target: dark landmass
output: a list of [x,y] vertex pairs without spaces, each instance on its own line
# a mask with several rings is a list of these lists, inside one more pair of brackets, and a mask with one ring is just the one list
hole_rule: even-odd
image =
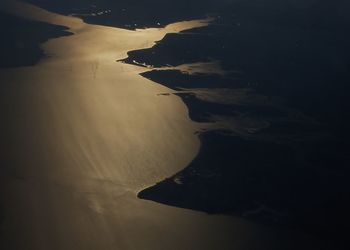
[[[223,69],[236,70],[245,74],[234,81],[225,82],[225,87],[230,86],[253,87],[264,95],[283,97],[290,105],[298,108],[326,122],[338,120],[337,125],[342,126],[342,131],[346,132],[347,128],[343,124],[347,123],[349,105],[347,98],[349,88],[347,66],[350,56],[348,45],[350,38],[344,31],[348,27],[346,21],[341,28],[334,29],[326,27],[309,27],[305,24],[285,24],[278,22],[278,25],[263,18],[256,20],[246,15],[236,16],[234,21],[222,15],[220,20],[208,27],[194,30],[189,34],[171,34],[151,49],[131,52],[126,62],[135,61],[158,67],[169,64],[174,66],[186,63],[215,60],[221,61]],[[182,83],[183,79],[188,77],[169,72],[172,79],[165,79],[165,84],[176,85],[172,81],[177,83],[176,87],[185,87]],[[203,86],[198,86],[196,78],[192,77],[194,81],[186,87],[207,87],[208,80],[214,85],[218,82],[218,87],[222,87],[222,80],[218,78],[214,80],[208,77],[203,81]],[[162,71],[143,74],[148,78],[155,80],[163,77],[166,73]]]
[[40,47],[40,44],[52,38],[54,38],[69,35],[72,33],[67,32],[65,27],[47,24],[45,23],[27,20],[4,13],[0,12],[0,27],[1,31],[0,46],[0,51],[1,55],[0,60],[0,67],[3,68],[24,66],[35,65],[44,55],[44,53]]
[[[201,134],[202,149],[195,160],[184,170],[152,187],[139,192],[139,198],[161,202],[165,204],[204,211],[211,214],[228,214],[237,215],[261,223],[272,225],[304,230],[315,235],[320,235],[326,239],[338,239],[342,243],[347,240],[346,235],[349,228],[349,215],[348,176],[342,174],[343,169],[347,168],[341,155],[345,145],[338,141],[311,141],[305,142],[301,145],[296,143],[288,145],[274,142],[254,139],[244,139],[230,135],[222,130]],[[333,155],[328,154],[330,144],[333,149]],[[320,152],[326,152],[325,156],[320,155]]]
[[[349,230],[350,190],[349,128],[350,122],[349,79],[348,68],[350,56],[349,44],[350,35],[347,31],[350,24],[350,2],[345,0],[288,0],[284,1],[270,0],[244,0],[194,1],[177,1],[172,7],[168,2],[157,0],[143,1],[93,1],[87,0],[71,1],[27,0],[47,9],[66,14],[77,13],[87,22],[128,28],[155,27],[176,21],[204,17],[209,14],[216,17],[211,26],[175,34],[170,34],[151,49],[129,52],[129,57],[123,60],[128,63],[138,62],[157,67],[197,62],[220,61],[223,68],[231,73],[226,77],[211,75],[190,75],[172,70],[147,72],[142,75],[175,90],[191,89],[185,93],[178,93],[187,105],[192,119],[199,122],[217,122],[218,115],[232,125],[231,129],[205,132],[200,134],[202,145],[199,155],[182,171],[139,193],[140,198],[175,206],[203,211],[213,214],[224,214],[240,216],[256,222],[302,230],[326,239],[334,240],[345,246],[349,243],[346,234]],[[204,90],[228,89],[235,91],[249,90],[268,102],[264,105],[248,96],[232,96],[231,102],[223,103],[227,96],[210,101],[199,98],[195,91]],[[100,12],[110,10],[100,15],[88,16],[83,14]],[[238,97],[243,100],[238,105],[234,99]],[[259,121],[268,125],[260,127],[256,125]],[[252,121],[247,123],[240,123],[242,119]]]
[[[139,193],[139,197],[171,205],[213,213],[238,215],[256,222],[302,230],[321,237],[338,241],[340,245],[348,245],[346,234],[349,230],[350,220],[348,213],[350,206],[349,135],[348,128],[350,124],[349,79],[347,67],[350,57],[348,46],[350,37],[345,31],[349,25],[349,20],[343,13],[350,13],[349,4],[344,1],[309,1],[305,4],[270,1],[248,1],[239,3],[232,9],[220,12],[211,26],[184,32],[180,34],[170,34],[151,49],[130,52],[125,62],[130,63],[134,61],[157,67],[197,62],[220,61],[224,69],[234,72],[225,77],[213,75],[191,75],[172,70],[153,70],[142,75],[175,90],[189,89],[190,93],[177,93],[188,106],[191,119],[200,122],[217,122],[217,116],[224,117],[237,128],[226,131],[210,131],[200,134],[202,145],[200,153],[188,167],[171,177]],[[237,105],[234,100],[238,96],[232,96],[232,103],[221,103],[226,97],[218,98],[216,102],[198,98],[196,91],[207,89],[214,91],[221,88],[240,91],[248,89],[270,101],[267,105],[252,101]],[[269,125],[257,129],[238,124],[242,117],[253,121],[262,120]]]
[[[177,90],[181,90],[185,88],[187,89],[192,88],[226,88],[243,87],[247,86],[247,81],[244,81],[244,79],[236,79],[234,80],[216,76],[214,75],[194,75],[184,74],[177,70],[155,70],[142,73],[142,77],[143,76],[151,80],[156,82],[160,82],[164,85],[172,89]],[[134,57],[129,57],[123,62],[129,63],[133,63],[129,59]]]
[[173,3],[168,1],[158,0],[140,1],[142,0],[121,0],[117,1],[111,0],[78,0],[74,1],[66,0],[25,0],[28,2],[52,11],[64,14],[73,14],[82,18],[85,22],[89,23],[120,27],[128,29],[132,29],[150,27],[162,27],[173,22],[205,17],[208,14],[215,13],[223,5],[229,5],[231,1],[219,0],[220,5],[213,1],[203,0],[198,5],[198,0],[179,0]]
[[[73,1],[67,0],[25,0],[25,1],[55,12],[66,14],[76,14],[81,16],[86,22],[91,23],[129,28],[132,29],[137,28],[162,26],[177,21],[202,17],[209,14],[215,14],[220,15],[225,12],[230,13],[231,17],[237,16],[242,17],[247,14],[249,19],[263,19],[276,25],[293,25],[295,24],[312,27],[316,26],[321,27],[329,27],[333,29],[335,25],[342,24],[345,20],[348,24],[350,20],[348,13],[349,9],[349,2],[346,0],[286,0],[282,1],[272,0],[203,0],[199,2],[198,0],[179,0],[173,3],[162,0],[151,0],[147,1],[135,0],[77,0]],[[86,14],[99,13],[93,16]]]

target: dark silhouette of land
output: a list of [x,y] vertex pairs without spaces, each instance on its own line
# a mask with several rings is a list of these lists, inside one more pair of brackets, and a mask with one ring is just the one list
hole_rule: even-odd
[[5,68],[9,67],[26,66],[32,65],[38,62],[45,55],[41,49],[40,44],[48,40],[48,39],[63,36],[71,34],[66,31],[66,27],[57,26],[39,22],[31,21],[20,18],[4,13],[0,12],[0,27],[1,31],[0,48],[1,57],[0,60],[0,67]]
[[[224,117],[236,126],[233,130],[213,131],[201,133],[202,149],[193,162],[184,170],[153,186],[140,192],[138,197],[171,205],[213,213],[238,215],[257,222],[303,230],[312,234],[335,240],[345,245],[347,240],[345,234],[349,229],[350,218],[348,214],[350,186],[348,182],[350,173],[347,167],[350,162],[348,154],[349,146],[349,92],[347,66],[350,57],[348,45],[350,38],[345,31],[349,24],[349,19],[343,15],[349,5],[343,1],[332,2],[320,1],[307,6],[297,3],[289,8],[285,2],[268,1],[263,3],[256,1],[245,1],[238,4],[229,11],[222,11],[211,26],[177,34],[170,34],[151,49],[130,52],[125,62],[131,63],[135,61],[157,67],[197,62],[220,61],[224,69],[238,72],[225,77],[212,75],[188,75],[175,70],[153,70],[142,75],[175,90],[190,89],[190,93],[177,93],[188,106],[191,119],[200,122],[218,122],[217,117]],[[221,89],[239,90],[247,89],[269,101],[235,103],[233,95],[231,104],[223,103],[219,98],[215,101],[198,98],[196,92],[205,89]],[[239,122],[243,119],[248,119],[254,123],[264,121],[269,125],[259,129],[246,127]],[[251,96],[247,95],[238,97],[248,101]]]
[[[143,76],[175,90],[191,89],[184,93],[177,93],[188,107],[191,119],[198,122],[227,122],[232,127],[199,133],[202,145],[199,155],[184,170],[138,193],[140,198],[175,206],[202,211],[212,214],[225,214],[239,216],[255,222],[277,227],[286,227],[307,232],[314,236],[339,243],[339,249],[348,245],[347,234],[350,223],[348,212],[350,208],[349,133],[349,80],[348,67],[350,55],[349,47],[350,37],[347,31],[350,23],[350,4],[346,0],[330,1],[325,0],[315,1],[240,0],[234,1],[179,1],[169,9],[168,2],[159,0],[143,1],[71,1],[27,0],[30,2],[54,11],[66,14],[75,13],[87,22],[133,29],[144,27],[160,27],[174,21],[204,17],[208,14],[216,18],[211,26],[175,34],[170,34],[150,49],[129,52],[126,63],[140,62],[157,67],[198,62],[220,61],[223,69],[231,72],[227,76],[209,75],[190,75],[174,70],[145,72]],[[47,28],[51,30],[30,37],[24,51],[17,37],[2,41],[2,48],[14,48],[4,52],[8,59],[2,60],[2,66],[28,65],[37,61],[42,54],[37,44],[47,39],[48,33],[57,36],[66,34],[61,27]],[[240,102],[235,101],[235,95],[225,104],[222,99],[210,100],[199,98],[196,91],[205,89],[213,92],[222,89],[241,92]],[[265,102],[252,101],[252,95],[261,97]],[[6,22],[21,22],[4,15]],[[26,56],[10,56],[27,50]]]
[[[317,235],[324,235],[344,241],[344,234],[348,229],[350,220],[347,212],[349,208],[349,155],[349,93],[347,65],[350,57],[348,46],[350,38],[346,30],[350,23],[348,2],[343,0],[333,1],[257,1],[201,1],[179,1],[171,8],[167,8],[167,2],[154,0],[143,3],[136,1],[100,1],[96,4],[85,1],[63,1],[28,0],[46,8],[65,13],[98,13],[108,9],[112,11],[98,15],[80,15],[87,22],[128,28],[153,27],[162,26],[175,20],[192,19],[210,14],[216,18],[211,26],[177,34],[170,34],[150,49],[129,52],[129,57],[123,60],[127,63],[139,62],[157,67],[197,62],[220,61],[224,70],[236,71],[225,77],[213,75],[188,75],[175,70],[145,72],[143,76],[160,83],[174,90],[193,89],[188,93],[179,93],[188,107],[191,119],[200,122],[215,122],[218,116],[228,119],[235,124],[235,129],[205,132],[201,134],[202,148],[200,154],[185,170],[139,193],[139,197],[167,204],[214,213],[234,214],[259,222],[302,229]],[[264,103],[250,101],[251,94],[240,96],[244,103],[224,103],[199,99],[195,89],[212,89],[246,90],[268,100]],[[252,120],[252,129],[237,121]],[[253,127],[259,121],[269,125],[261,128]]]

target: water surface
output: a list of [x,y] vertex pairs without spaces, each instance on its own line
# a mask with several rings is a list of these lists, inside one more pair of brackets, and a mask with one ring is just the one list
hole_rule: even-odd
[[55,14],[28,4],[15,1],[2,1],[0,8],[24,18],[67,27],[71,35],[50,40],[42,45],[46,55],[37,65],[0,71],[2,87],[2,99],[8,104],[0,108],[5,125],[1,135],[8,143],[6,175],[2,176],[4,219],[1,242],[2,249],[151,249],[297,249],[300,244],[314,244],[304,236],[259,226],[243,220],[224,216],[210,216],[204,213],[172,207],[137,199],[137,192],[177,172],[190,163],[199,150],[199,142],[195,133],[200,127],[189,119],[187,108],[178,96],[158,96],[170,90],[138,75],[147,69],[138,66],[124,64],[117,61],[126,57],[128,51],[150,47],[168,33],[209,25],[207,20],[197,20],[172,24],[160,29],[146,29],[133,31],[88,24],[77,18]]

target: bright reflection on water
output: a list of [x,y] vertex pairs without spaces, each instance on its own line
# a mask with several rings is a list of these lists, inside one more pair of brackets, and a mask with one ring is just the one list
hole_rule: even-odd
[[[149,29],[132,31],[83,23],[80,19],[58,15],[33,6],[13,1],[2,1],[0,6],[7,11],[26,18],[66,26],[74,35],[50,40],[42,46],[48,56],[35,66],[0,71],[1,81],[9,101],[15,103],[8,116],[12,128],[10,136],[15,143],[12,171],[16,173],[17,178],[8,178],[3,182],[4,190],[8,190],[8,200],[5,205],[5,215],[3,244],[9,249],[75,249],[119,249],[169,249],[241,249],[252,238],[259,233],[259,238],[249,244],[252,248],[275,241],[276,233],[237,219],[221,216],[209,216],[202,213],[170,207],[137,199],[136,192],[177,172],[186,166],[198,152],[199,142],[194,133],[199,126],[189,120],[186,107],[178,97],[157,95],[170,90],[140,76],[144,68],[115,62],[126,57],[127,51],[150,47],[167,33],[208,25],[208,21],[203,20],[175,23],[161,29]],[[278,235],[280,240],[287,235]]]

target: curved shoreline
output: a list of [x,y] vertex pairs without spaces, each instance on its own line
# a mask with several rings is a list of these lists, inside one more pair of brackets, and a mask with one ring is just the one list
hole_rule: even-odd
[[[224,214],[238,216],[260,223],[278,227],[288,227],[307,232],[318,238],[325,238],[343,245],[347,239],[344,234],[349,223],[347,190],[349,190],[347,165],[350,161],[347,156],[348,140],[331,127],[344,126],[340,120],[348,120],[344,116],[343,106],[334,104],[339,100],[336,96],[342,96],[341,102],[347,102],[342,95],[331,89],[332,83],[328,78],[321,82],[326,88],[315,93],[311,93],[316,87],[308,81],[314,76],[318,79],[317,66],[309,64],[318,62],[309,59],[315,48],[334,50],[331,44],[335,43],[331,32],[321,43],[309,36],[324,35],[323,31],[316,28],[312,30],[302,23],[297,31],[289,26],[276,27],[276,23],[254,21],[254,16],[245,16],[243,11],[240,20],[222,15],[222,21],[213,25],[181,34],[171,34],[150,49],[129,52],[125,62],[143,66],[148,69],[143,76],[173,90],[161,94],[165,96],[179,95],[188,107],[191,119],[202,124],[203,130],[201,134],[201,151],[190,165],[176,174],[170,176],[139,193],[139,198],[173,206],[207,212],[211,214]],[[309,66],[315,72],[305,73],[303,67],[290,68],[289,61],[282,58],[276,63],[271,63],[270,59],[275,57],[279,58],[281,53],[287,58],[291,58],[305,66]],[[321,105],[311,104],[310,100],[321,101],[330,88],[332,107],[324,111],[327,102]],[[345,77],[337,68],[332,71],[332,59],[321,64],[330,66],[331,72],[326,77],[334,76]],[[303,39],[307,41],[303,48],[293,47],[293,39]],[[213,63],[219,59],[228,70],[239,69],[225,73]],[[291,40],[286,41],[282,40],[291,29]],[[251,39],[265,33],[266,38]],[[204,69],[196,71],[197,65],[202,65]],[[204,65],[210,65],[210,70],[206,71]],[[298,80],[297,84],[285,77]],[[277,35],[269,32],[276,28]],[[345,56],[335,53],[341,60]],[[227,51],[218,46],[221,42]],[[328,111],[333,109],[333,114],[329,116]],[[282,41],[277,47],[276,41]],[[265,66],[259,60],[265,60]]]
[[35,66],[0,71],[6,92],[2,93],[11,106],[11,111],[1,106],[1,112],[7,119],[6,129],[2,132],[10,138],[8,166],[1,184],[2,190],[6,190],[4,197],[4,220],[1,243],[8,249],[58,250],[81,249],[152,249],[156,250],[201,249],[263,249],[300,249],[299,246],[314,246],[315,242],[304,235],[287,231],[279,231],[235,218],[223,216],[209,216],[204,213],[170,207],[137,199],[134,194],[139,190],[178,171],[191,161],[199,148],[198,138],[194,133],[199,127],[189,119],[187,107],[176,95],[165,98],[156,95],[170,90],[140,76],[144,68],[114,62],[119,58],[123,58],[129,50],[148,47],[168,33],[203,24],[196,22],[185,22],[171,25],[164,29],[149,29],[141,31],[130,31],[82,23],[79,19],[57,15],[26,4],[24,10],[18,9],[20,5],[11,11],[32,19],[68,26],[75,35],[50,40],[43,45],[46,52],[53,52],[51,57],[43,59]]

